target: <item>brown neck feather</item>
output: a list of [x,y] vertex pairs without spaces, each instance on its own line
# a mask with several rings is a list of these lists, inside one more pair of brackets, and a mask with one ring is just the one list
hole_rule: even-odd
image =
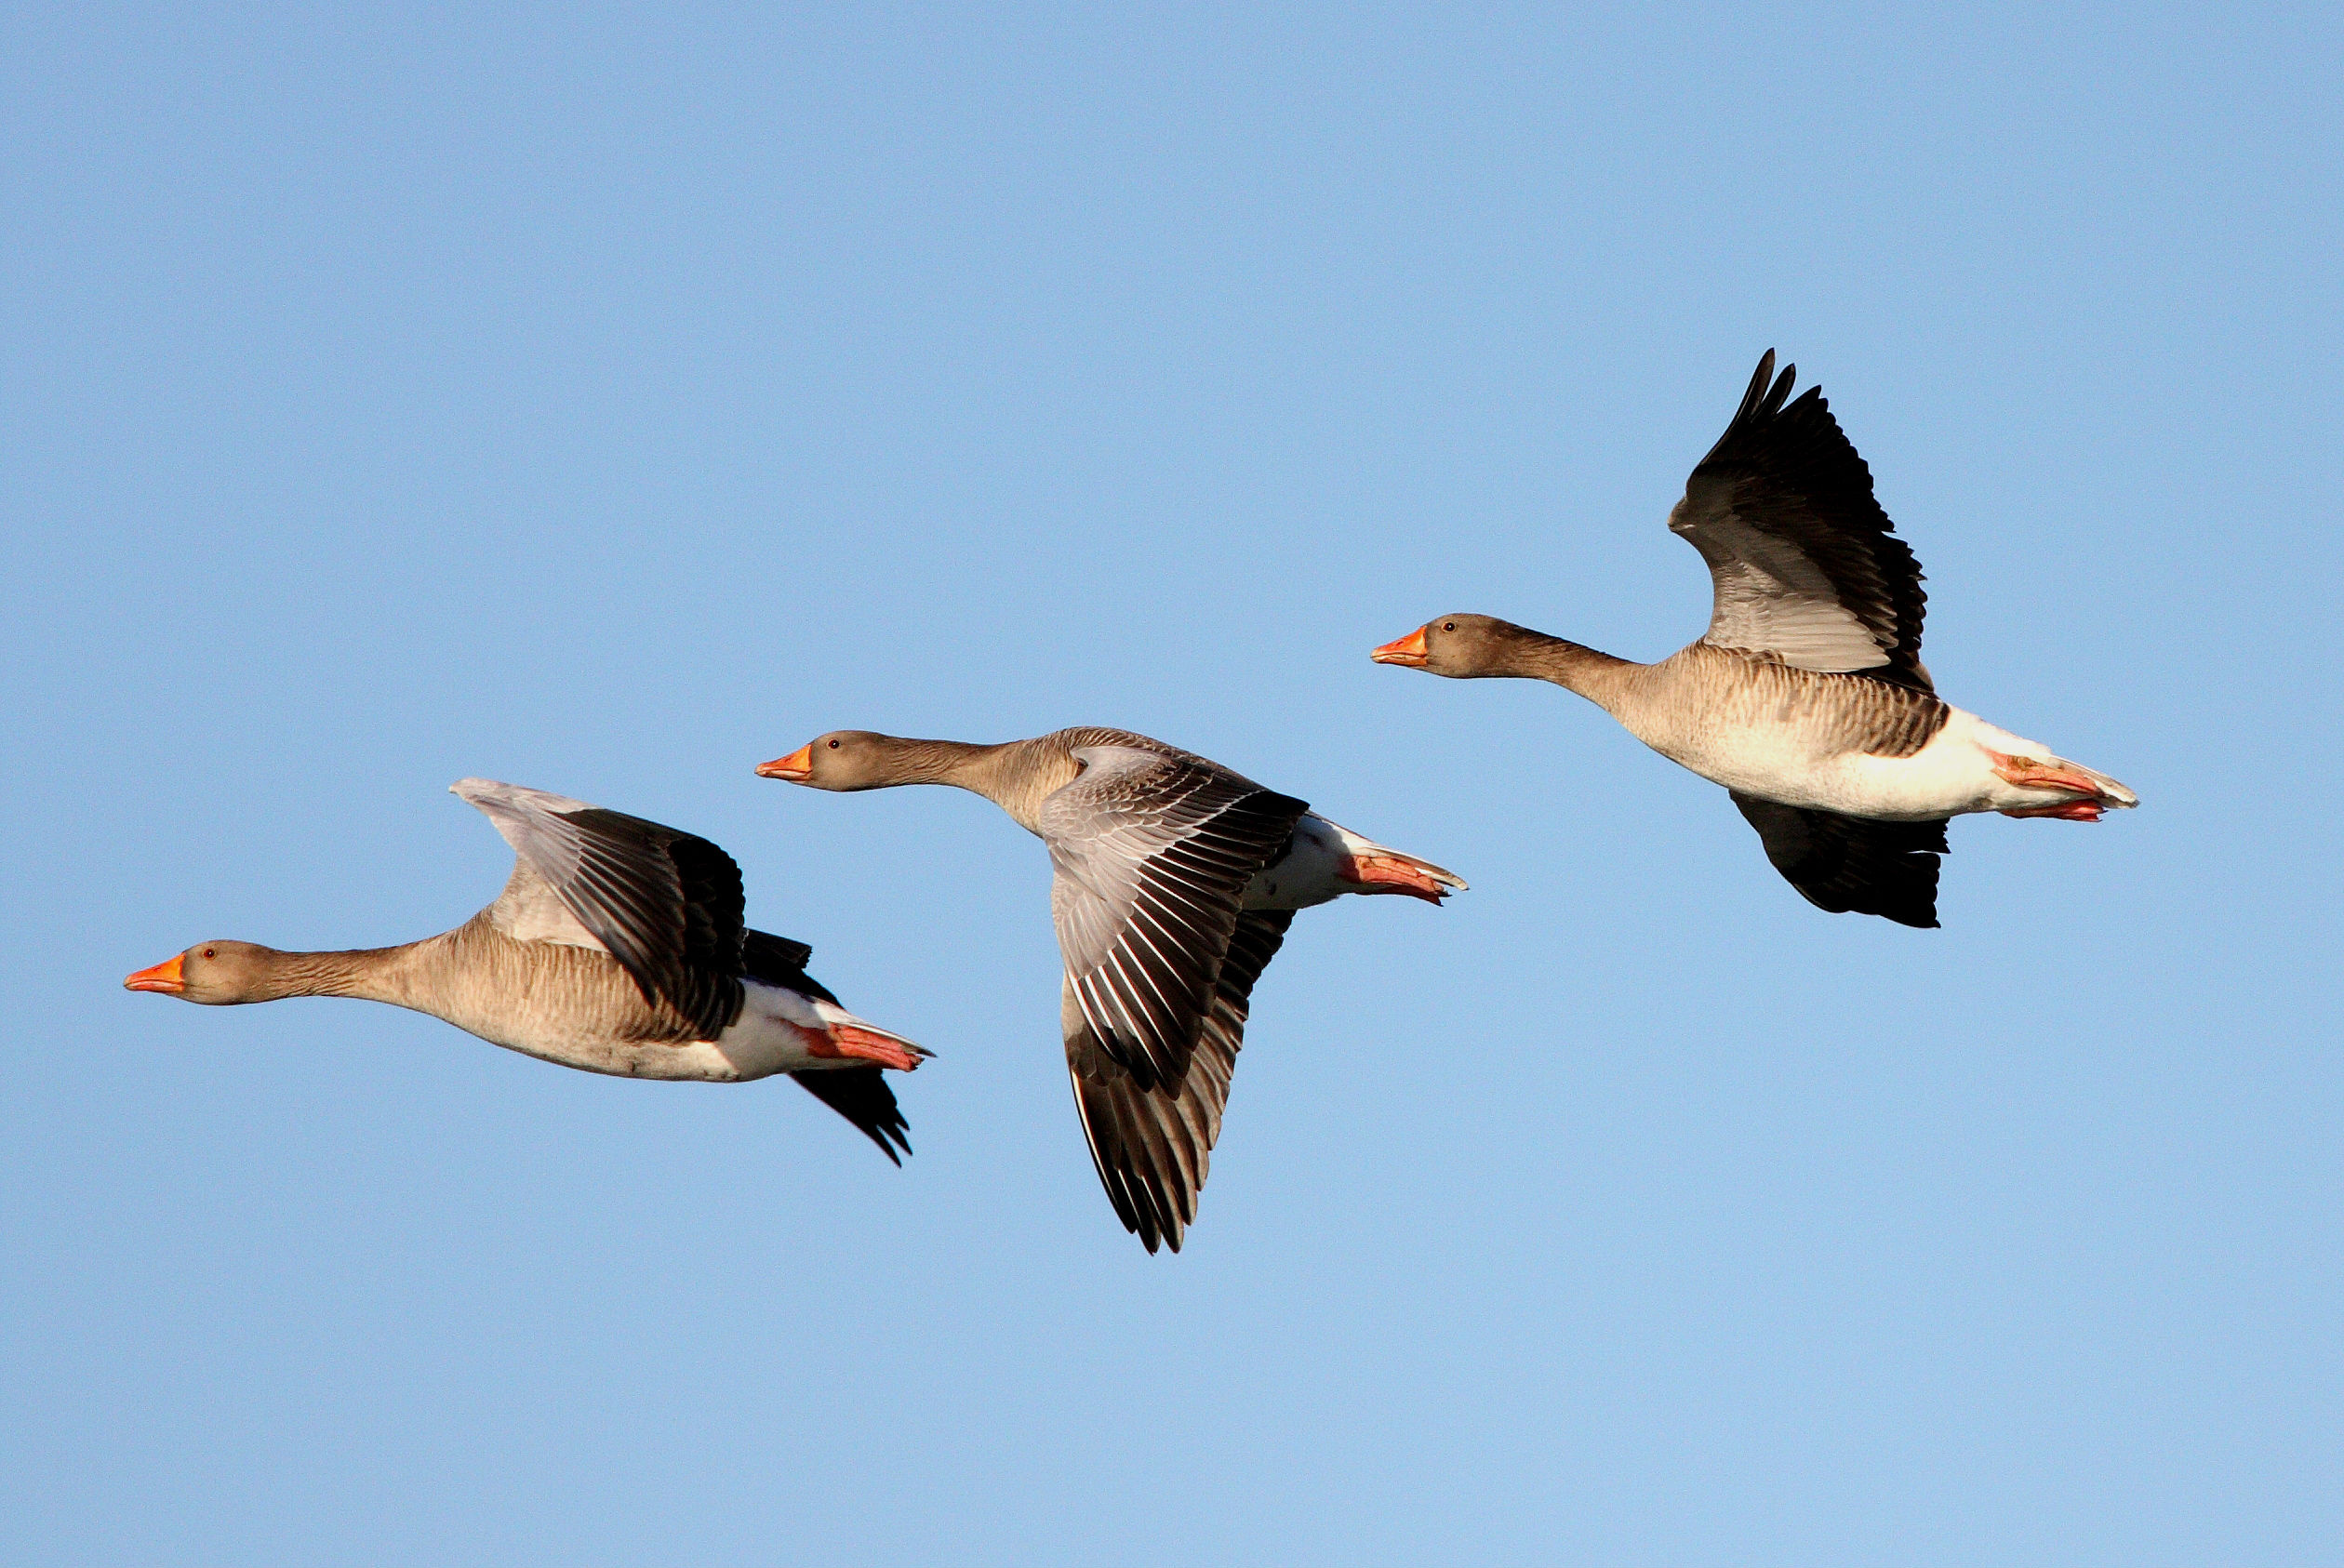
[[1076,726],[1032,738],[990,745],[886,737],[874,737],[884,748],[881,761],[859,788],[872,788],[918,783],[942,784],[968,790],[994,803],[1029,831],[1037,831],[1042,801],[1077,777],[1083,768],[1072,752],[1082,746],[1125,746],[1179,755],[1175,748],[1128,731],[1097,726]]
[[261,982],[262,994],[252,1000],[272,1000],[305,996],[340,996],[406,1004],[406,983],[412,965],[406,960],[424,944],[415,943],[382,949],[300,952],[276,952],[268,960]]
[[1512,627],[1495,644],[1477,674],[1539,679],[1553,683],[1607,707],[1643,666],[1575,643],[1525,628]]
[[972,777],[981,774],[988,755],[1000,748],[955,741],[887,737],[873,738],[883,757],[878,776],[887,784],[942,784],[973,789]]
[[1033,740],[984,744],[886,737],[877,780],[881,785],[939,784],[968,790],[999,804],[1022,825],[1032,830],[1041,798],[1067,781],[1078,771],[1072,759],[1047,737]]

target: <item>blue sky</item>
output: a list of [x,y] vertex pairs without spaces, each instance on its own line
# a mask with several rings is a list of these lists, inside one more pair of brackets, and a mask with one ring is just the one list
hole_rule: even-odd
[[[15,9],[0,54],[5,461],[7,1087],[0,1121],[0,1560],[33,1562],[2337,1562],[2339,1550],[2337,897],[2334,457],[2341,417],[2338,21],[2332,8],[1408,8],[180,9]],[[1480,609],[1644,658],[1700,631],[1706,578],[1661,519],[1768,346],[1823,385],[1930,576],[1929,664],[1951,699],[2128,781],[2146,804],[2100,825],[1960,820],[1934,934],[1813,911],[1773,874],[1729,803],[1559,690],[1378,670],[1365,650],[1443,610]],[[836,725],[991,740],[1085,722],[1129,726],[1199,750],[1473,882],[1447,909],[1369,899],[1306,913],[1263,984],[1203,1215],[1180,1257],[1142,1255],[1097,1190],[1065,1091],[1044,851],[986,803],[942,790],[831,797],[755,779],[752,766]],[[204,1010],[119,991],[120,976],[207,936],[330,948],[415,938],[461,921],[499,887],[510,856],[446,784],[474,773],[558,791],[706,833],[744,865],[752,922],[806,939],[846,1002],[940,1053],[902,1091],[918,1155],[899,1173],[792,1086],[643,1085],[559,1070],[393,1009],[323,1001]]]

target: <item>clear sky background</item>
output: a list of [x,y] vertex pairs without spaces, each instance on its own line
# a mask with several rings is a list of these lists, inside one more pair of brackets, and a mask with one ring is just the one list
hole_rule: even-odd
[[[2342,25],[2334,7],[1432,8],[251,8],[11,7],[0,38],[5,358],[6,1083],[0,1133],[0,1559],[22,1562],[2302,1563],[2343,1561],[2336,629]],[[1937,933],[1818,912],[1778,878],[1726,799],[1559,689],[1377,669],[1366,650],[1444,610],[1484,610],[1647,659],[1700,631],[1708,581],[1663,516],[1770,345],[1823,385],[1930,576],[1927,660],[1952,700],[2132,783],[2146,804],[2096,828],[1971,817],[1954,824]],[[945,790],[832,797],[755,779],[751,768],[835,725],[994,740],[1080,723],[1129,726],[1200,751],[1473,881],[1448,908],[1365,899],[1305,913],[1261,987],[1224,1137],[1186,1254],[1145,1256],[1097,1189],[1064,1083],[1045,852],[989,804]],[[918,1153],[900,1173],[793,1085],[646,1085],[555,1070],[394,1009],[323,1000],[212,1011],[120,991],[120,977],[206,937],[326,948],[412,939],[461,922],[501,885],[511,856],[446,784],[474,773],[561,791],[706,833],[742,862],[755,924],[805,938],[847,1003],[940,1053],[901,1089]]]

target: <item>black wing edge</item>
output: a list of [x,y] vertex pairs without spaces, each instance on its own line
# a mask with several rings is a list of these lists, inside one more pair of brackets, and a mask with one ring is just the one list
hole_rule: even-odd
[[[908,1124],[882,1069],[849,1068],[790,1073],[800,1085],[862,1132],[899,1167],[912,1149],[908,1140]],[[839,1005],[837,997],[806,972],[813,950],[803,942],[752,929],[744,932],[741,970],[746,978],[792,990]]]
[[740,967],[743,977],[762,983],[797,990],[840,1006],[837,997],[806,971],[813,951],[809,944],[752,929],[744,933]]
[[[1778,412],[1795,382],[1796,364],[1786,365],[1778,378],[1775,372],[1777,351],[1771,347],[1763,353],[1744,395],[1726,429],[1694,471],[1698,472],[1726,451],[1730,443],[1759,420],[1767,419]],[[1819,396],[1819,388],[1810,389],[1808,396]]]
[[1771,865],[1809,901],[1825,911],[1867,913],[1914,928],[1939,928],[1936,904],[1941,856],[1950,852],[1945,819],[1911,822],[1874,820],[1811,808],[1794,807],[1733,791],[1730,798],[1760,836]]
[[1283,942],[1293,910],[1241,912],[1186,1076],[1177,1090],[1144,1086],[1111,1055],[1085,1024],[1068,1043],[1070,1078],[1094,1168],[1120,1220],[1153,1256],[1164,1245],[1179,1253],[1207,1175],[1249,1013],[1250,991]]
[[793,1072],[789,1075],[818,1099],[840,1114],[872,1141],[899,1168],[912,1149],[908,1141],[908,1125],[883,1070],[873,1067]]
[[[709,1039],[737,1020],[744,999],[739,983],[745,903],[740,871],[729,855],[708,839],[601,806],[565,814],[589,844],[576,875],[590,908],[572,906],[633,977],[648,1000],[668,1002]],[[674,876],[673,892],[640,882],[639,867],[663,860]],[[618,858],[605,862],[595,850]]]

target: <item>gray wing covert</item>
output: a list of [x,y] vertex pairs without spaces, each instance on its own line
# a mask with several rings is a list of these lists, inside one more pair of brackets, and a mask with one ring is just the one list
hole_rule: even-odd
[[740,982],[744,898],[739,868],[726,852],[708,841],[669,827],[540,791],[470,777],[450,790],[481,810],[571,915],[619,962],[647,998],[672,1006],[710,1039],[738,1017],[743,999]]
[[1183,1084],[1238,921],[1244,890],[1253,876],[1283,852],[1307,806],[1198,758],[1104,744],[1073,749],[1085,772],[1044,801],[1037,820],[1054,864],[1053,911],[1071,997],[1101,1049],[1144,1090]]
[[1766,352],[1727,431],[1694,471],[1669,524],[1700,551],[1712,575],[1715,605],[1705,641],[1717,646],[1771,655],[1792,666],[1820,671],[1858,672],[1926,691],[1933,684],[1918,658],[1926,600],[1917,562],[1875,498],[1871,471],[1840,428],[1817,387],[1784,405],[1795,378],[1795,365],[1774,377],[1774,352]]

